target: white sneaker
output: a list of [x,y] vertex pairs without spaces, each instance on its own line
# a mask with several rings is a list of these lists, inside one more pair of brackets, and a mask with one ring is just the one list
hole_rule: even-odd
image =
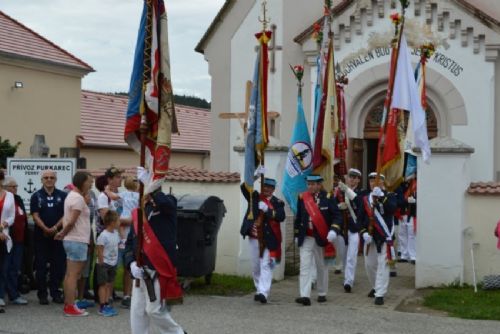
[[17,298],[12,301],[12,304],[19,305],[27,305],[28,303],[28,301],[20,296],[20,297]]
[[5,302],[3,298],[0,298],[0,307],[2,307],[6,306]]

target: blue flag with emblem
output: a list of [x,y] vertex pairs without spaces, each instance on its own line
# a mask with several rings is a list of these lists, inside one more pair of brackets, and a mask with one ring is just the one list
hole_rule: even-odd
[[313,154],[309,132],[304,113],[302,98],[299,90],[299,95],[297,101],[297,116],[287,157],[282,186],[282,194],[295,215],[297,208],[297,199],[299,194],[307,189],[306,176],[312,172],[312,162]]

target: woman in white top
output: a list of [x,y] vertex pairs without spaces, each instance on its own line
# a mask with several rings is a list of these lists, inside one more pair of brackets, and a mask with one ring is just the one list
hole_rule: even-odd
[[3,313],[3,306],[5,306],[4,296],[5,294],[5,281],[3,266],[4,261],[8,255],[12,246],[12,242],[9,235],[9,227],[14,224],[15,214],[15,203],[13,194],[3,189],[3,184],[5,177],[3,171],[0,171],[0,313]]
[[65,301],[64,312],[65,316],[85,316],[89,314],[85,311],[80,309],[75,305],[76,288],[87,259],[88,247],[90,240],[90,211],[85,200],[85,196],[91,188],[93,180],[92,176],[86,172],[77,172],[73,177],[72,182],[75,188],[67,195],[64,204],[63,229],[54,238],[58,240],[63,240],[63,245],[66,253],[67,265],[63,286],[64,286],[64,297]]

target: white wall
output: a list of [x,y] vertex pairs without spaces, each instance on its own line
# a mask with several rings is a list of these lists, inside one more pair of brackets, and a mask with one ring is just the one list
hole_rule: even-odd
[[418,195],[417,217],[417,260],[415,274],[415,288],[422,288],[430,286],[438,286],[455,282],[463,282],[464,259],[463,254],[463,232],[465,225],[465,192],[470,183],[469,177],[470,173],[470,155],[466,154],[437,153],[433,152],[431,164],[425,164],[419,155],[418,162]]
[[463,256],[464,258],[464,283],[473,284],[473,275],[471,253],[471,247],[474,247],[474,258],[477,282],[482,281],[485,275],[500,275],[500,250],[496,248],[497,240],[493,232],[500,217],[499,195],[466,195],[466,226],[471,227],[470,232],[465,235]]

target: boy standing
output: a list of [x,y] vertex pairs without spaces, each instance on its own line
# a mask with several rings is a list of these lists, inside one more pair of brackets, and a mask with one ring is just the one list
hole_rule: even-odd
[[109,210],[104,216],[103,223],[105,228],[99,236],[96,243],[97,247],[97,262],[96,267],[97,273],[96,278],[97,278],[99,301],[100,303],[99,314],[107,317],[117,315],[118,313],[109,303],[113,288],[115,278],[118,259],[118,247],[120,239],[117,229],[120,223],[118,214],[114,211]]

